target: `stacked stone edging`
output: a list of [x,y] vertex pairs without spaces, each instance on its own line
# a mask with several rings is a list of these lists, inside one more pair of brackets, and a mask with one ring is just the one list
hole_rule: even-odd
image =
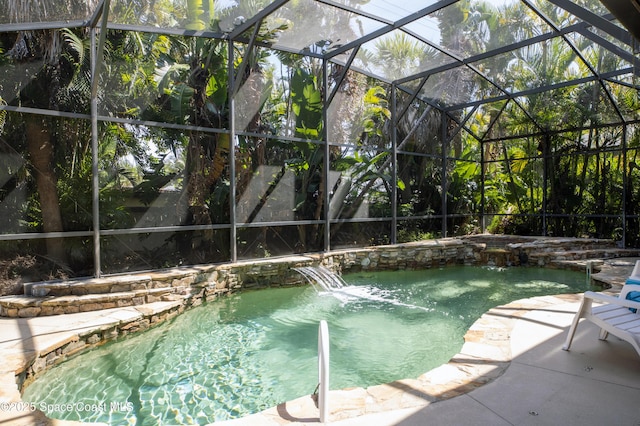
[[25,285],[25,296],[12,296],[0,297],[0,317],[27,317],[53,315],[147,304],[162,300],[182,300],[185,305],[196,306],[206,300],[242,290],[306,284],[303,277],[292,269],[299,266],[322,265],[337,273],[408,269],[423,269],[453,265],[474,265],[507,266],[530,265],[542,267],[565,268],[572,266],[574,261],[640,255],[640,249],[619,249],[614,241],[593,239],[477,235],[457,238],[447,238],[402,244],[339,250],[323,253],[265,259],[229,264],[180,267],[159,271],[91,279],[32,283]]
[[25,318],[30,317],[68,314],[142,305],[162,301],[176,300],[187,291],[177,288],[159,288],[155,289],[121,292],[98,294],[88,294],[81,297],[70,295],[55,297],[38,298],[25,296],[11,296],[3,299],[1,310],[4,316]]
[[420,242],[391,245],[360,249],[338,250],[323,256],[321,260],[324,265],[340,272],[356,272],[364,270],[374,271],[383,270],[414,269],[425,269],[457,264],[464,265],[474,265],[479,263],[481,259],[479,253],[483,247],[460,239],[447,239],[431,240]]

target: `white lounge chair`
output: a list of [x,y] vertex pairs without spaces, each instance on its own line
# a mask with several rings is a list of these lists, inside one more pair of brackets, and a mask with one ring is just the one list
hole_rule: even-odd
[[[562,349],[569,350],[577,327],[581,317],[601,327],[599,339],[604,341],[610,333],[630,343],[640,355],[640,302],[626,299],[627,295],[633,291],[640,291],[640,261],[637,261],[631,275],[623,287],[618,297],[589,291],[585,293],[579,309],[575,316]],[[603,305],[593,306],[594,301]],[[632,313],[632,309],[637,310]]]

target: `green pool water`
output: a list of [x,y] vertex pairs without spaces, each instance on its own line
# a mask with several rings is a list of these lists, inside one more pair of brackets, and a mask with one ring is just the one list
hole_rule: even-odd
[[169,322],[140,334],[107,344],[63,363],[42,375],[24,391],[23,399],[32,403],[53,418],[107,423],[113,425],[204,424],[245,416],[313,392],[317,384],[317,337],[319,320],[326,320],[329,327],[331,359],[330,389],[380,384],[403,378],[414,378],[446,362],[461,349],[466,331],[487,309],[519,299],[539,295],[582,292],[587,289],[585,274],[567,271],[526,268],[451,267],[433,270],[380,272],[344,275],[348,286],[338,291],[318,293],[312,286],[246,292],[223,298],[186,312]]

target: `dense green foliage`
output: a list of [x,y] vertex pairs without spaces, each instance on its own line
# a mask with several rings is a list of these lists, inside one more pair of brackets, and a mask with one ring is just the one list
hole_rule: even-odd
[[[349,71],[341,81],[342,66],[329,65],[326,88],[322,62],[309,56],[280,52],[267,48],[291,24],[284,20],[248,30],[247,39],[254,35],[255,45],[210,38],[110,30],[107,34],[99,87],[99,166],[101,249],[106,273],[229,260],[235,243],[240,257],[258,257],[324,249],[327,222],[331,247],[375,244],[488,231],[530,235],[589,236],[625,240],[628,245],[639,245],[640,174],[637,159],[640,142],[640,94],[631,84],[588,80],[543,91],[528,90],[627,66],[621,58],[581,37],[568,44],[555,37],[477,62],[474,68],[518,96],[442,112],[439,108],[454,104],[472,92],[477,100],[493,97],[496,89],[466,69],[452,69],[430,77],[417,99],[395,86]],[[80,114],[72,117],[1,111],[0,120],[2,177],[0,207],[6,218],[2,234],[77,231],[77,236],[1,242],[4,257],[35,252],[65,268],[69,274],[90,274],[92,259],[92,181],[90,107],[90,35],[81,29],[0,34],[1,104]],[[461,55],[476,54],[538,35],[543,22],[523,4],[496,7],[490,2],[462,1],[437,12],[442,47]],[[361,53],[362,63],[396,76],[438,59],[438,53],[398,31]],[[213,1],[192,1],[185,13],[189,30],[218,29],[227,17],[213,14]],[[548,7],[547,13],[555,23],[568,18],[558,8]],[[338,16],[326,15],[325,25],[338,25]],[[336,95],[325,114],[324,103],[331,92]],[[172,13],[153,15],[160,21]]]

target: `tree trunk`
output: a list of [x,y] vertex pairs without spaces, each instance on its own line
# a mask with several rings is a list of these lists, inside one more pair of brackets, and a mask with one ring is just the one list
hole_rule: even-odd
[[[26,135],[31,163],[34,171],[39,198],[42,217],[43,231],[47,233],[64,231],[57,189],[57,178],[55,174],[53,165],[54,159],[54,153],[50,133],[43,118],[32,116],[26,118]],[[67,259],[62,238],[46,238],[47,255],[56,261],[66,265]]]
[[188,224],[201,225],[211,225],[212,223],[206,200],[209,194],[209,190],[212,162],[200,141],[200,133],[191,134],[189,144],[187,155],[186,172],[187,181],[186,192],[188,199]]

